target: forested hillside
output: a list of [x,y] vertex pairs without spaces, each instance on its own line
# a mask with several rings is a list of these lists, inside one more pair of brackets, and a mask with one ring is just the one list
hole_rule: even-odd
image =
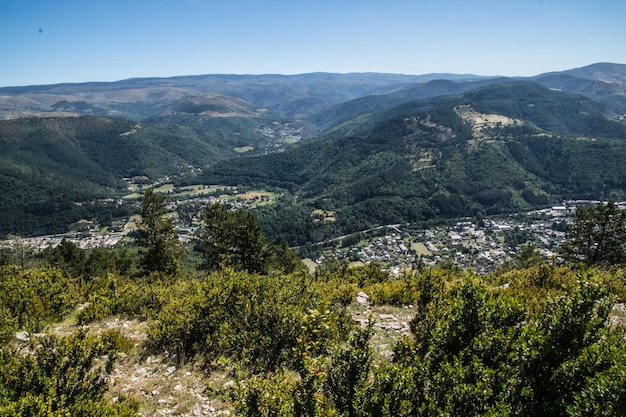
[[[69,224],[81,220],[110,224],[113,219],[128,220],[129,206],[102,202],[108,198],[117,198],[126,193],[121,178],[140,177],[147,183],[163,182],[166,176],[178,184],[213,187],[240,186],[274,190],[277,198],[257,211],[272,241],[287,240],[291,245],[314,242],[376,225],[404,222],[428,222],[460,216],[479,216],[517,211],[561,202],[564,198],[621,199],[625,195],[623,170],[626,129],[620,86],[625,66],[601,64],[521,80],[449,75],[406,76],[390,74],[322,74],[245,76],[221,75],[128,80],[117,82],[4,88],[0,108],[5,120],[0,122],[2,196],[0,234],[32,235],[66,231]],[[556,78],[567,80],[557,91],[540,84]],[[116,119],[96,116],[68,117],[83,114],[116,115]],[[47,118],[19,118],[19,116],[59,116]]]
[[[339,126],[349,125],[353,135],[331,139],[319,140],[279,154],[247,158],[214,165],[203,176],[203,182],[234,185],[239,184],[286,189],[294,199],[263,209],[259,214],[272,238],[284,238],[294,245],[321,240],[332,236],[366,229],[374,225],[422,221],[443,218],[487,215],[517,211],[558,203],[568,198],[623,198],[626,191],[626,177],[623,168],[626,157],[626,125],[608,116],[606,107],[585,97],[556,92],[536,84],[525,82],[510,82],[471,90],[463,95],[407,102],[381,113],[359,116]],[[314,210],[323,210],[335,213],[333,222],[320,222],[311,217]]]
[[94,201],[119,197],[125,193],[127,185],[121,178],[137,176],[156,178],[188,171],[191,167],[203,165],[220,155],[220,151],[206,142],[195,132],[187,128],[175,125],[164,127],[144,125],[125,120],[87,116],[78,118],[30,118],[0,121],[0,181],[2,185],[0,232],[28,235],[64,232],[70,223],[83,219],[97,218],[106,222],[111,218],[129,214],[129,209],[112,203]]

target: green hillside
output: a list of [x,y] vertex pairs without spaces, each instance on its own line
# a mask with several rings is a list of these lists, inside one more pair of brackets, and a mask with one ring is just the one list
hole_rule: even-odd
[[[259,214],[273,238],[287,238],[291,244],[301,244],[367,228],[379,224],[427,221],[450,217],[479,216],[523,210],[560,202],[565,198],[622,198],[626,191],[626,175],[622,169],[626,160],[626,131],[624,125],[605,116],[603,105],[586,98],[553,91],[533,83],[515,82],[479,88],[462,95],[405,103],[387,112],[359,117],[353,120],[352,131],[360,132],[351,136],[313,142],[283,153],[218,163],[205,173],[204,182],[234,185],[240,184],[288,189],[294,199],[262,210]],[[314,209],[335,213],[333,222],[316,220]]]
[[[216,75],[128,80],[116,82],[1,88],[0,116],[11,118],[27,115],[56,115],[65,117],[23,118],[0,121],[2,206],[0,233],[36,234],[65,231],[70,223],[82,218],[112,218],[111,210],[81,203],[122,195],[125,177],[145,176],[153,180],[172,175],[185,184],[245,185],[277,190],[284,199],[257,211],[273,240],[286,239],[293,244],[319,241],[331,236],[386,223],[432,221],[450,217],[509,212],[559,202],[564,198],[620,198],[624,193],[624,146],[626,135],[619,83],[624,72],[623,65],[600,64],[586,68],[534,77],[538,82],[470,76],[405,76],[390,74],[306,74],[295,76],[266,75],[260,76]],[[540,83],[565,79],[562,92]],[[66,117],[79,114],[114,114],[134,121],[97,116]],[[592,86],[612,87],[602,92]]]
[[0,233],[41,234],[66,231],[69,224],[82,218],[107,217],[121,208],[114,204],[76,204],[123,195],[126,185],[121,179],[125,177],[142,176],[157,178],[186,171],[191,166],[201,166],[218,157],[221,153],[190,129],[177,126],[160,126],[140,125],[130,121],[99,117],[86,116],[77,118],[27,118],[0,122],[0,179],[2,194],[0,201]]
[[175,126],[184,126],[191,129],[201,135],[204,141],[221,150],[225,156],[236,156],[238,148],[248,148],[250,153],[254,154],[280,150],[304,138],[310,137],[317,129],[310,124],[297,120],[291,119],[268,109],[254,106],[241,99],[217,94],[204,95],[186,98],[178,102],[163,112],[147,118],[144,122],[162,125]]

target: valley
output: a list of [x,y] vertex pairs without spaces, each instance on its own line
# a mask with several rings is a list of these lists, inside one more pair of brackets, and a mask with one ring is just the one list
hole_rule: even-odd
[[[598,202],[586,200],[569,200],[559,206],[508,215],[482,218],[478,221],[471,218],[445,221],[442,225],[429,227],[410,223],[383,225],[316,243],[292,248],[303,255],[303,260],[312,274],[319,265],[335,262],[348,262],[353,268],[373,263],[397,278],[408,270],[446,265],[464,269],[472,269],[479,273],[490,273],[500,267],[515,264],[521,246],[532,244],[545,261],[560,260],[560,247],[564,241],[566,226],[571,220],[577,206],[589,206]],[[157,192],[167,195],[168,217],[172,218],[179,238],[184,243],[192,243],[199,224],[199,215],[202,208],[217,202],[233,209],[255,210],[275,203],[281,198],[280,194],[263,190],[240,190],[235,187],[214,185],[176,186],[163,180],[150,185]],[[141,217],[134,215],[126,219],[116,221],[113,227],[104,227],[85,220],[76,223],[71,231],[57,234],[4,240],[0,244],[3,248],[13,248],[19,245],[36,252],[58,245],[62,239],[68,239],[82,249],[105,248],[111,249],[134,244],[134,239],[128,235],[136,231],[136,223]],[[149,185],[130,182],[129,189],[136,191],[123,197],[128,202],[138,203]],[[335,221],[333,213],[318,211],[311,212],[311,216],[327,223]],[[626,202],[618,202],[620,209],[626,209]]]
[[0,396],[0,415],[144,416],[520,415],[622,415],[626,401],[626,349],[624,342],[626,287],[626,65],[601,63],[557,73],[508,78],[445,74],[414,76],[375,73],[275,75],[212,75],[133,79],[114,82],[0,88]]
[[[141,195],[127,192],[125,179],[140,178],[147,184],[173,183],[177,188],[216,184],[243,190],[265,190],[276,195],[271,204],[256,205],[258,215],[272,241],[286,240],[292,247],[313,244],[380,225],[414,223],[520,213],[574,199],[626,199],[626,125],[623,121],[625,92],[616,81],[624,67],[614,64],[594,64],[585,72],[571,70],[547,76],[504,78],[448,75],[448,79],[390,74],[305,74],[294,76],[250,76],[220,75],[126,80],[114,83],[92,83],[0,88],[0,143],[3,147],[0,182],[5,193],[0,200],[0,235],[27,236],[62,233],[81,219],[110,227],[137,211],[132,199]],[[312,212],[331,212],[333,221],[320,221]],[[605,88],[589,89],[589,82],[606,84]],[[573,74],[592,74],[593,79],[573,78]]]

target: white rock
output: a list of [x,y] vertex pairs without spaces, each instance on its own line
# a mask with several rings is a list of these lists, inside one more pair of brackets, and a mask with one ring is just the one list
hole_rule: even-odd
[[356,296],[356,301],[360,304],[365,306],[369,306],[371,303],[371,299],[367,294],[363,292],[359,292]]
[[28,332],[24,331],[20,332],[16,332],[15,335],[16,339],[23,342],[27,342],[30,341],[30,335]]

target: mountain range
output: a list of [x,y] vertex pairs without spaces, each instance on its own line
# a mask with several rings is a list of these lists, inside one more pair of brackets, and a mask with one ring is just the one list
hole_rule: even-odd
[[[60,231],[81,218],[124,215],[130,208],[92,203],[125,193],[124,177],[143,176],[152,179],[175,175],[181,183],[239,185],[280,190],[283,199],[257,212],[271,238],[301,245],[378,224],[427,221],[458,216],[477,216],[514,211],[553,204],[565,198],[622,198],[626,193],[626,65],[601,63],[581,68],[523,78],[484,77],[473,75],[435,74],[417,76],[386,74],[218,75],[133,79],[110,83],[92,83],[0,88],[0,181],[3,190],[0,199],[0,233],[37,234]],[[320,221],[313,212],[333,212],[332,221]]]

